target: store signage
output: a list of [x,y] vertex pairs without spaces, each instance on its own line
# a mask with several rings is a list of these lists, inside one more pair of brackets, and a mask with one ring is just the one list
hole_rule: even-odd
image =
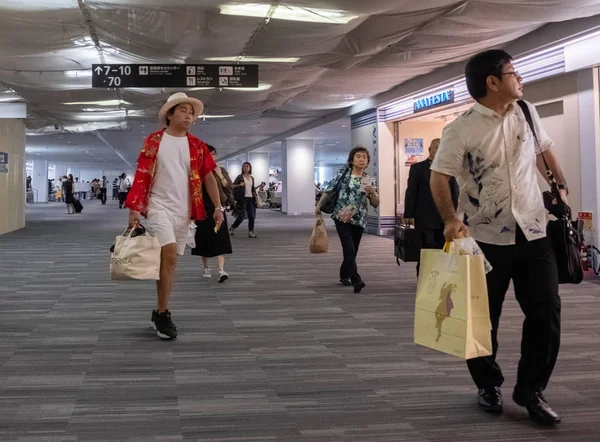
[[583,211],[579,211],[578,214],[578,219],[583,221],[583,224],[584,230],[591,231],[593,230],[593,217],[592,212]]
[[8,173],[8,153],[2,152],[0,152],[0,173]]
[[410,166],[422,160],[424,152],[424,138],[404,138],[404,146],[405,162],[405,166]]
[[107,88],[123,88],[127,87],[148,88],[159,88],[164,87],[171,88],[204,87],[254,88],[258,87],[258,64],[218,65],[213,64],[201,65],[169,64],[158,65],[150,64],[93,64],[92,69],[92,87]]
[[445,91],[421,98],[415,100],[413,105],[413,109],[414,113],[415,113],[431,109],[437,107],[452,103],[454,102],[454,90],[450,89]]

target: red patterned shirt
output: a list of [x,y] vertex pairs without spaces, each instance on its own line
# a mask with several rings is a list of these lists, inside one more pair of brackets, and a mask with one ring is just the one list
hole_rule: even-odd
[[[147,213],[149,198],[155,172],[159,148],[165,129],[147,136],[137,162],[137,167],[133,183],[124,206],[140,213],[145,217]],[[189,179],[190,193],[190,219],[195,220],[202,220],[206,218],[206,212],[203,199],[202,186],[204,177],[213,171],[217,166],[205,143],[188,133],[187,135],[190,153],[190,175]]]

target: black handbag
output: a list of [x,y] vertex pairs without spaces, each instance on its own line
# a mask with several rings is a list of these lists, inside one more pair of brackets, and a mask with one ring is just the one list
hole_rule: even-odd
[[326,193],[326,195],[321,203],[320,207],[322,212],[327,214],[331,214],[334,210],[339,196],[339,192],[343,181],[344,181],[345,177],[349,172],[351,168],[346,168],[346,171],[342,175],[331,191]]
[[[581,254],[581,246],[583,242],[583,221],[572,221],[571,209],[562,199],[555,179],[549,167],[544,155],[540,150],[551,190],[543,192],[544,204],[546,209],[558,219],[550,221],[547,226],[547,235],[551,241],[556,258],[559,276],[559,284],[567,283],[578,284],[583,280],[583,270]],[[535,131],[531,114],[527,104],[520,99],[517,103],[521,108],[537,145],[541,147]]]
[[[233,196],[235,201],[238,202],[244,202],[245,198],[245,187],[243,186],[236,186],[238,185],[245,182],[242,175],[239,175],[236,179],[234,183]],[[240,178],[241,176],[241,180],[240,182]]]
[[406,262],[417,262],[419,261],[422,244],[421,233],[419,230],[406,225],[396,225],[395,228],[394,240],[395,246],[395,256],[398,265],[400,265],[400,260]]

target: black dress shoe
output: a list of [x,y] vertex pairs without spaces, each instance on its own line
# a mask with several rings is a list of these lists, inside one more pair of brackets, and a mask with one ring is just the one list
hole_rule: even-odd
[[513,392],[513,399],[517,404],[526,408],[529,414],[530,418],[539,422],[549,424],[555,424],[560,423],[561,419],[552,409],[543,396],[541,392],[536,392],[529,390],[523,390]]
[[479,389],[478,396],[478,404],[480,408],[487,412],[492,413],[501,413],[503,410],[503,402],[500,387],[492,387],[490,388]]
[[352,283],[350,278],[340,278],[340,283],[344,286],[352,286]]
[[366,285],[362,280],[360,280],[354,283],[353,282],[354,289],[354,293],[360,293],[362,290]]

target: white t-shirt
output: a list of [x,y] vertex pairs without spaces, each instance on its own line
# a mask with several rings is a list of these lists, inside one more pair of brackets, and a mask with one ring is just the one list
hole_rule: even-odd
[[149,199],[149,210],[165,210],[175,215],[189,216],[190,208],[189,192],[190,160],[189,144],[187,137],[174,137],[164,132],[158,152],[155,173]]
[[253,181],[252,176],[250,179],[246,179],[245,175],[244,177],[245,187],[245,197],[248,198],[252,198],[253,196],[252,190],[253,185]]
[[127,178],[123,179],[119,178],[118,186],[119,192],[127,192],[128,190],[128,180]]

